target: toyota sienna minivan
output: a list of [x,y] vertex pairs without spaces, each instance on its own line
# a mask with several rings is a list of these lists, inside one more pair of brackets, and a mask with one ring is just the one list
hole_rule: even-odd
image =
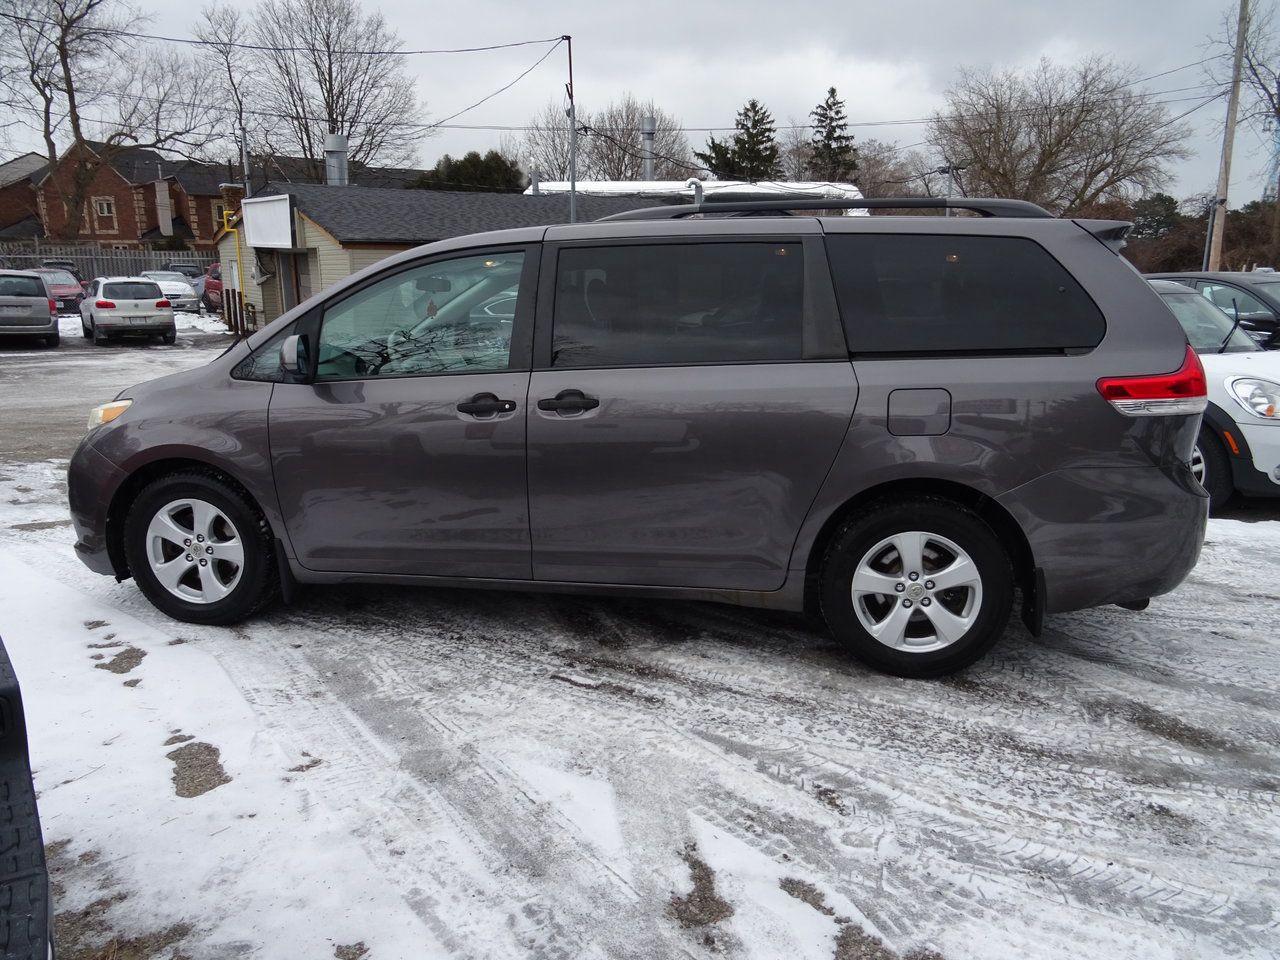
[[[1127,223],[1057,219],[1031,204],[1007,200],[708,203],[630,212],[596,223],[515,229],[433,243],[383,260],[303,303],[205,366],[132,387],[97,409],[70,465],[69,494],[81,559],[96,572],[134,580],[154,605],[176,619],[210,625],[241,621],[302,583],[373,582],[689,598],[819,613],[839,640],[870,665],[905,676],[937,676],[970,664],[1001,636],[1015,602],[1033,633],[1048,614],[1112,603],[1136,609],[1179,584],[1198,559],[1208,499],[1188,467],[1206,401],[1205,375],[1176,318],[1118,252]],[[978,216],[818,216],[816,208],[950,206]]]

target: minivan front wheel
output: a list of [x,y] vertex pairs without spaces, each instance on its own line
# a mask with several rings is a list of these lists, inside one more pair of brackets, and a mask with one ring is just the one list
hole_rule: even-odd
[[935,497],[880,503],[846,522],[836,533],[826,553],[821,576],[821,609],[830,629],[856,656],[878,669],[904,677],[931,677],[949,674],[974,662],[999,639],[1008,621],[1013,597],[1013,573],[1009,558],[997,535],[979,516],[960,506]]
[[274,561],[270,529],[258,509],[242,492],[213,473],[193,470],[163,477],[147,485],[136,498],[126,518],[124,534],[126,555],[136,583],[154,606],[175,619],[193,623],[222,625],[242,621],[273,600],[278,590],[278,571]]

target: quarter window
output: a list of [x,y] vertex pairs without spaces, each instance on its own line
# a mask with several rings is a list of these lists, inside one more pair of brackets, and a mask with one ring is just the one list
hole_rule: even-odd
[[628,366],[800,360],[804,350],[804,264],[802,244],[795,242],[692,243],[564,248],[558,256],[551,357],[552,367]]
[[524,259],[522,252],[504,252],[425,264],[400,272],[354,293],[325,310],[319,337],[317,379],[340,379],[498,371],[509,369],[514,317]]
[[932,353],[1053,352],[1096,347],[1105,333],[1105,320],[1095,304],[1070,274],[1038,244],[1025,238],[958,236],[860,234],[828,237],[827,245],[837,295],[852,353]]

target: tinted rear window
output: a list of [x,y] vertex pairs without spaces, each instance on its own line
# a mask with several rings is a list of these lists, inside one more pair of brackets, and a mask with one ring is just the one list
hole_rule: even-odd
[[552,366],[559,367],[681,364],[800,360],[803,352],[804,269],[802,245],[797,242],[720,243],[629,245],[564,249],[559,253],[553,327]]
[[162,295],[158,285],[148,282],[131,281],[127,282],[116,282],[104,284],[103,296],[108,298],[129,299],[150,299],[154,300],[160,299]]
[[852,353],[1045,352],[1095,347],[1106,333],[1104,317],[1075,279],[1037,243],[1021,238],[927,235],[840,235],[827,240],[835,287]]
[[46,292],[43,284],[38,277],[6,275],[0,275],[0,296],[15,297],[31,297],[46,298]]

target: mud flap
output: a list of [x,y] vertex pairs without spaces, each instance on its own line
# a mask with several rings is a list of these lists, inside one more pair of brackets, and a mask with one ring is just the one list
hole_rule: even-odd
[[1036,567],[1028,581],[1024,586],[1022,609],[1021,615],[1023,623],[1032,635],[1038,637],[1042,634],[1043,626],[1046,591],[1044,572],[1042,568]]
[[52,910],[46,861],[29,760],[25,722],[20,690],[7,654],[0,641],[0,960],[52,957],[51,946]]
[[292,573],[282,541],[277,537],[273,542],[278,569],[281,599],[284,604],[291,605],[297,595],[298,584]]

